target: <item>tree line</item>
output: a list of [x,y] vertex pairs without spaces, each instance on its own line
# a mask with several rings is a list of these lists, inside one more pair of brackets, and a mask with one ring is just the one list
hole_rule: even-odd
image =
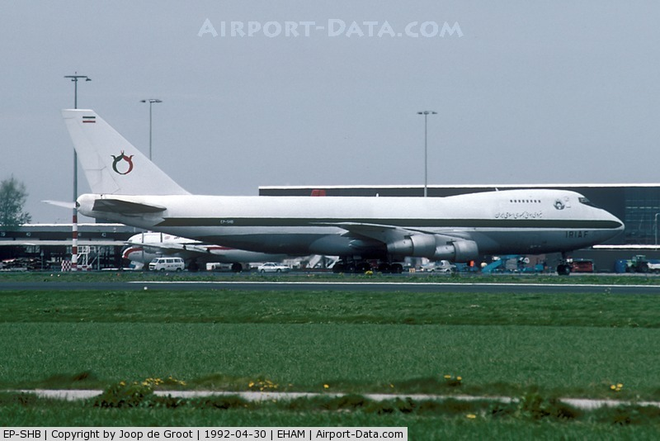
[[5,179],[0,184],[0,227],[16,227],[31,222],[31,215],[23,210],[28,194],[24,183],[19,181],[12,175],[9,179]]

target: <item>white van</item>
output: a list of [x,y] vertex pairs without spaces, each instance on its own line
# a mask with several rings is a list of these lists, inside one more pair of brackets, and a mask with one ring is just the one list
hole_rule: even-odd
[[175,271],[179,272],[184,270],[185,266],[183,259],[179,257],[163,257],[152,260],[149,264],[149,271]]

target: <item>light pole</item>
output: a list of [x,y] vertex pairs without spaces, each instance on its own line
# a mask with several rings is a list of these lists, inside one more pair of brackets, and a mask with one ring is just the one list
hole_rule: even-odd
[[162,103],[162,100],[158,99],[144,99],[146,100],[141,100],[142,103],[147,103],[147,101],[150,105],[149,108],[149,159],[152,160],[152,105],[155,103]]
[[424,115],[425,126],[424,135],[425,138],[424,143],[424,162],[425,166],[424,183],[424,197],[427,197],[428,175],[428,167],[427,163],[428,155],[427,130],[427,123],[429,114],[434,115],[438,113],[434,111],[425,110],[416,113],[420,115]]
[[[77,199],[77,186],[78,182],[77,175],[77,153],[74,147],[73,166],[73,191],[72,236],[72,250],[71,271],[77,271],[77,256],[78,252],[77,247],[78,230],[77,221],[77,209],[76,205]],[[77,84],[79,80],[83,79],[87,82],[92,79],[83,75],[78,75],[76,71],[73,75],[64,76],[64,78],[69,78],[74,84],[74,109],[77,109]]]
[[658,243],[658,215],[660,215],[660,213],[655,213],[654,218],[654,230],[655,244],[657,247]]

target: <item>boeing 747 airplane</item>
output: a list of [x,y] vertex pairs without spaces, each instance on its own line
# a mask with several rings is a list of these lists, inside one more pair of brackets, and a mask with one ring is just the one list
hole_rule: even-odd
[[[624,224],[610,213],[594,206],[583,195],[570,191],[546,189],[531,189],[485,192],[440,198],[404,197],[287,197],[193,195],[182,188],[92,110],[63,110],[64,119],[93,194],[82,194],[77,201],[80,214],[248,251],[294,256],[316,254],[341,256],[345,270],[366,270],[365,259],[379,259],[381,271],[401,271],[401,264],[394,263],[406,257],[418,257],[464,263],[484,255],[564,253],[602,243],[624,230]],[[563,263],[557,267],[559,274],[568,274],[571,266]]]

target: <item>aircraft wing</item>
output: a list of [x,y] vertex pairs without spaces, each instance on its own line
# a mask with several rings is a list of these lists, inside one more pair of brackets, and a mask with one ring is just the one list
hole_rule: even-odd
[[390,243],[414,234],[432,234],[436,236],[446,237],[449,240],[461,240],[466,238],[459,235],[455,235],[444,233],[440,235],[421,229],[404,228],[391,225],[348,222],[341,222],[330,224],[344,229],[353,234],[376,240],[385,243]]
[[455,253],[470,249],[476,246],[469,236],[464,232],[443,231],[442,234],[422,229],[398,227],[393,225],[345,222],[331,224],[344,229],[352,235],[377,241],[385,245],[390,253],[395,254],[409,253],[415,257],[420,257],[417,253],[430,252],[431,249]]
[[406,232],[406,230],[399,227],[388,225],[348,222],[341,222],[330,224],[342,228],[355,235],[377,240],[384,243],[387,243],[399,237],[405,236]]

